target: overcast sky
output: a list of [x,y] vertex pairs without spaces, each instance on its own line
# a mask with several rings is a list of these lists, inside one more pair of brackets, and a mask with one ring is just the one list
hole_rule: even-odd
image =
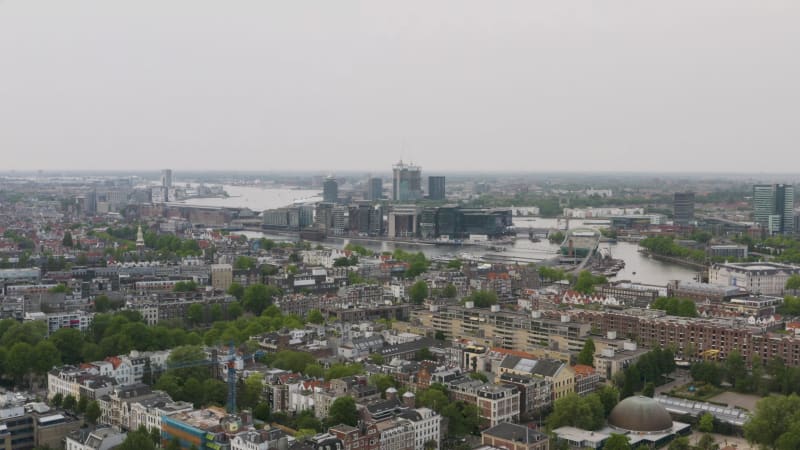
[[677,171],[796,172],[800,164],[800,0],[597,0],[482,0],[311,1],[97,0],[0,0],[0,169],[242,169],[388,170],[400,158],[422,165],[424,173],[438,170],[589,171]]

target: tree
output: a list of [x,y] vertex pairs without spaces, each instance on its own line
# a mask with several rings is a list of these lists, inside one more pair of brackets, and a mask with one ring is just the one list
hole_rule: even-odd
[[704,434],[698,441],[695,448],[699,450],[719,450],[719,446],[716,442],[713,436],[709,434]]
[[603,446],[603,450],[631,450],[630,440],[628,436],[622,434],[612,433],[606,441]]
[[85,416],[87,421],[91,424],[96,424],[98,419],[101,415],[101,411],[98,402],[93,400],[93,401],[89,402],[86,408]]
[[708,433],[713,432],[714,424],[714,418],[712,414],[708,413],[703,413],[700,417],[698,421],[698,425],[697,429],[701,432]]
[[369,356],[369,358],[370,362],[377,365],[383,365],[385,361],[383,356],[379,353],[374,353]]
[[26,342],[18,342],[9,349],[6,359],[5,372],[10,375],[16,382],[20,383],[31,371],[35,362],[35,358],[34,347],[30,344]]
[[488,383],[489,379],[486,375],[480,372],[470,372],[468,376],[472,379],[481,381],[485,383]]
[[619,401],[619,396],[620,394],[618,389],[611,385],[606,385],[601,388],[597,393],[603,405],[604,411],[604,415],[607,417]]
[[426,347],[416,352],[415,359],[417,361],[435,360],[435,358],[432,352]]
[[65,247],[73,247],[73,239],[72,235],[70,231],[66,231],[64,234],[62,241],[62,245]]
[[56,393],[51,400],[51,405],[57,408],[60,407],[63,401],[63,395],[60,393]]
[[141,428],[135,431],[128,432],[126,438],[121,445],[115,448],[118,450],[155,450],[156,447],[150,435],[144,427],[139,427]]
[[654,397],[655,393],[655,384],[652,382],[647,382],[644,387],[642,391],[642,395],[648,397]]
[[735,389],[740,390],[747,384],[747,369],[745,361],[740,352],[734,349],[728,356],[725,362],[725,370],[728,381],[733,385]]
[[596,276],[591,274],[591,272],[585,270],[580,272],[575,283],[574,287],[573,287],[575,291],[588,295],[594,293],[594,286],[599,284],[603,284],[607,282],[606,278],[602,276]]
[[432,409],[438,413],[440,413],[445,406],[450,403],[444,386],[437,384],[433,384],[429,388],[417,392],[416,399],[416,407],[427,407]]
[[308,322],[315,324],[323,324],[325,320],[325,319],[320,310],[316,309],[312,309],[308,314],[307,318]]
[[262,374],[253,373],[244,380],[241,391],[241,395],[237,400],[238,406],[243,409],[252,409],[260,402],[263,392],[264,386]]
[[187,309],[187,318],[189,322],[193,325],[198,325],[202,323],[204,315],[203,306],[198,303],[192,303]]
[[429,293],[428,285],[425,281],[421,280],[413,284],[409,290],[409,295],[412,303],[419,305],[426,299]]
[[594,362],[595,346],[594,342],[592,338],[587,338],[581,351],[577,357],[577,363],[590,366],[594,366]]
[[104,313],[110,311],[112,308],[112,303],[108,296],[104,295],[100,295],[95,298],[94,303],[94,308],[95,312],[100,313]]
[[498,297],[496,293],[492,291],[479,290],[474,292],[462,300],[462,303],[473,302],[475,308],[487,308],[497,303],[498,301]]
[[786,290],[792,290],[795,296],[797,294],[797,290],[800,289],[800,274],[794,274],[789,277],[786,282],[785,287]]
[[280,289],[274,286],[267,286],[263,284],[257,283],[246,288],[244,292],[242,303],[244,309],[256,315],[260,315],[267,307],[271,305],[274,297],[280,294]]
[[37,375],[42,376],[55,367],[61,365],[61,355],[54,343],[48,340],[44,340],[37,343],[34,347],[33,351],[35,355],[32,366],[32,369]]
[[88,406],[88,397],[81,395],[78,399],[77,406],[76,408],[78,413],[85,413],[86,410]]
[[390,375],[386,374],[375,374],[370,377],[369,382],[376,387],[381,396],[385,398],[385,393],[388,388],[392,387],[396,387],[397,383],[394,377]]
[[765,397],[758,402],[755,410],[750,419],[744,426],[744,434],[748,441],[759,444],[764,448],[780,449],[799,448],[793,444],[800,444],[800,436],[798,432],[800,428],[800,398],[795,394],[788,396],[781,395]]
[[234,262],[234,270],[244,270],[246,271],[255,268],[256,264],[256,259],[246,256],[238,256]]
[[229,287],[227,291],[227,293],[233,296],[238,300],[242,300],[244,293],[244,288],[241,284],[233,282]]
[[227,316],[229,320],[234,320],[240,317],[243,313],[243,308],[240,302],[234,302],[229,304],[227,310]]
[[458,291],[456,287],[456,286],[451,283],[448,283],[445,287],[442,292],[442,297],[447,298],[454,298],[458,295]]
[[678,437],[673,440],[668,447],[668,450],[690,450],[691,446],[687,437]]
[[340,424],[346,424],[352,426],[356,426],[358,422],[358,413],[356,407],[355,400],[349,396],[344,396],[336,399],[332,404],[329,410],[329,414],[327,420],[328,424],[332,426]]
[[62,402],[62,406],[64,410],[75,412],[77,406],[77,402],[74,396],[70,394],[66,395],[68,396],[65,396]]
[[548,417],[547,422],[548,428],[553,429],[563,426],[572,426],[588,430],[596,430],[602,427],[605,417],[604,410],[604,405],[599,395],[593,393],[586,396],[582,397],[575,393],[571,393],[555,401],[552,414]]
[[265,422],[270,420],[271,410],[270,404],[266,402],[259,402],[253,410],[253,416],[257,419]]

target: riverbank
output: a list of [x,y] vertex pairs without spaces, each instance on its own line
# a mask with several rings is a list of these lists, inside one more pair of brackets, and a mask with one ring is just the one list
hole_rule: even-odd
[[681,258],[659,255],[645,249],[639,249],[640,253],[648,257],[658,260],[671,263],[698,270],[706,270],[707,266],[703,264]]

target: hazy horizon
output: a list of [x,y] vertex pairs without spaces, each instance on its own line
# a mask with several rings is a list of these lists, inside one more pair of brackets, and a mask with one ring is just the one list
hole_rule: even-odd
[[0,143],[4,171],[154,171],[166,167],[187,172],[388,172],[399,158],[421,165],[424,175],[440,173],[547,174],[779,175],[797,173],[800,105],[800,3],[787,0],[635,2],[612,0],[596,3],[526,1],[484,2],[465,0],[374,2],[157,0],[106,2],[98,0],[0,0]]

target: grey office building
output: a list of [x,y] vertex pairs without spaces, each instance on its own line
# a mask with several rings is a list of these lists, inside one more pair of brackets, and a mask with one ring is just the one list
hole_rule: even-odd
[[678,192],[674,194],[673,203],[673,223],[676,225],[687,226],[694,221],[695,196],[694,192]]
[[444,200],[446,192],[445,191],[445,176],[430,176],[428,179],[428,198],[432,200]]
[[768,235],[792,234],[794,231],[794,201],[793,186],[784,184],[774,184],[770,185],[754,185],[753,198],[754,221],[765,230]]
[[371,177],[368,181],[367,187],[366,198],[368,200],[380,200],[383,196],[383,182],[381,178],[377,177]]
[[338,183],[336,179],[332,176],[328,176],[323,183],[323,202],[328,203],[336,203],[338,198]]

